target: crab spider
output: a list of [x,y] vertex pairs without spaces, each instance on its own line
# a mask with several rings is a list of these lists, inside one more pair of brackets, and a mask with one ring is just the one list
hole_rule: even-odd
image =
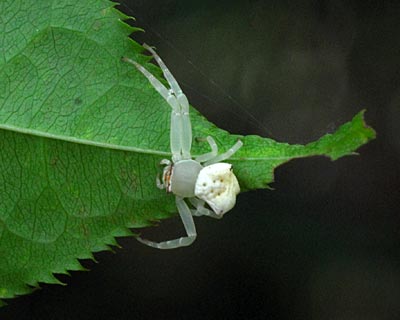
[[[220,218],[235,206],[236,196],[240,190],[237,179],[233,172],[231,164],[221,162],[231,157],[243,144],[240,140],[224,153],[218,155],[218,146],[210,135],[206,139],[210,146],[211,152],[199,156],[193,159],[191,155],[192,133],[189,111],[189,105],[188,100],[175,79],[162,60],[152,48],[144,43],[143,47],[150,52],[160,67],[171,89],[168,89],[140,64],[128,58],[123,58],[123,60],[134,65],[148,80],[151,84],[172,108],[170,127],[170,147],[172,155],[172,161],[164,159],[159,163],[165,166],[163,170],[162,181],[157,176],[156,183],[157,187],[175,195],[177,208],[186,231],[187,236],[172,240],[165,241],[157,243],[137,236],[137,240],[149,246],[160,249],[171,249],[192,244],[197,235],[193,217],[205,215],[215,218]],[[212,210],[205,207],[206,203]],[[194,209],[190,209],[188,204],[190,204]]]

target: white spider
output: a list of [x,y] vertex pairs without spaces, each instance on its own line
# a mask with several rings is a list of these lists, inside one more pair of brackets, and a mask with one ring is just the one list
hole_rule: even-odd
[[[150,52],[159,65],[171,89],[167,88],[141,65],[131,59],[123,58],[123,60],[132,64],[146,77],[151,84],[167,102],[172,108],[170,132],[170,145],[172,156],[172,162],[165,158],[159,163],[164,165],[162,181],[157,177],[157,187],[175,195],[177,208],[188,236],[158,243],[138,237],[139,241],[149,246],[161,249],[170,249],[190,245],[197,238],[196,230],[192,215],[197,216],[205,215],[215,218],[222,218],[223,214],[235,207],[236,197],[240,190],[237,179],[232,170],[232,164],[220,162],[232,156],[243,144],[240,140],[225,153],[218,155],[218,148],[213,138],[208,135],[207,140],[211,148],[211,152],[198,156],[193,160],[190,153],[192,140],[192,132],[189,114],[189,104],[179,85],[161,59],[152,48],[145,44],[142,46]],[[197,209],[190,209],[184,198],[187,198],[190,204]],[[205,208],[205,202],[210,206],[212,210]]]

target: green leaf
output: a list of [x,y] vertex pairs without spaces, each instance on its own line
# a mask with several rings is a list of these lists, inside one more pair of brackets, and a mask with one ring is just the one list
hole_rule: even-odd
[[[0,298],[9,298],[28,293],[40,283],[59,283],[53,273],[66,274],[70,270],[83,270],[78,259],[93,259],[92,253],[109,249],[109,245],[117,245],[115,237],[131,235],[130,229],[149,225],[155,220],[167,218],[175,214],[174,197],[156,188],[155,181],[160,160],[171,157],[169,149],[169,130],[170,108],[143,76],[131,66],[121,61],[121,56],[127,56],[138,61],[159,77],[160,69],[148,63],[149,58],[141,54],[143,48],[127,37],[136,30],[123,22],[127,17],[112,7],[116,4],[106,0],[66,0],[50,1],[2,0],[0,4],[0,142],[0,193],[2,198],[0,204]],[[190,109],[194,137],[213,136],[222,152],[230,147],[240,138],[245,144],[231,160],[243,191],[267,187],[273,180],[273,172],[276,167],[294,158],[318,155],[325,155],[333,159],[349,154],[375,136],[374,130],[365,126],[362,111],[350,122],[340,127],[337,132],[307,145],[291,145],[256,136],[241,137],[217,128],[198,113],[195,109]],[[194,138],[192,153],[196,155],[209,151],[207,144]]]

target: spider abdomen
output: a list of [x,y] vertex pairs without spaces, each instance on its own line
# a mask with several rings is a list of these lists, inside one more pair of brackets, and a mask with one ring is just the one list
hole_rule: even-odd
[[171,177],[170,180],[171,190],[174,194],[184,198],[191,197],[195,197],[195,186],[199,172],[204,168],[199,162],[189,159],[187,160],[181,160],[173,164]]
[[236,200],[236,195],[241,191],[237,179],[232,170],[232,165],[227,163],[216,163],[205,167],[199,173],[195,187],[195,195],[199,198],[207,202],[207,203],[213,210],[216,214],[221,216],[234,207]]

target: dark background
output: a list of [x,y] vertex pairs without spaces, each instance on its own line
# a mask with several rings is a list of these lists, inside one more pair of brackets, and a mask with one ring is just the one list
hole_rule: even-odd
[[[184,89],[193,105],[215,124],[234,133],[257,134],[292,143],[306,143],[334,130],[360,110],[366,108],[366,121],[377,130],[378,139],[359,149],[360,156],[346,157],[335,162],[319,157],[293,161],[275,170],[274,190],[261,190],[240,194],[236,207],[220,221],[206,218],[197,218],[198,239],[191,247],[170,251],[159,251],[144,246],[131,238],[118,240],[123,248],[111,253],[96,254],[99,263],[82,262],[91,272],[72,272],[72,277],[61,277],[69,286],[45,286],[33,294],[10,301],[9,306],[0,310],[0,319],[341,319],[400,319],[400,178],[400,6],[398,1],[244,1],[133,0],[121,2],[120,10],[137,18],[133,25],[143,27],[147,32],[133,34],[136,40],[154,45]],[[163,240],[183,233],[179,218],[162,222],[161,227],[146,231],[148,238]]]

